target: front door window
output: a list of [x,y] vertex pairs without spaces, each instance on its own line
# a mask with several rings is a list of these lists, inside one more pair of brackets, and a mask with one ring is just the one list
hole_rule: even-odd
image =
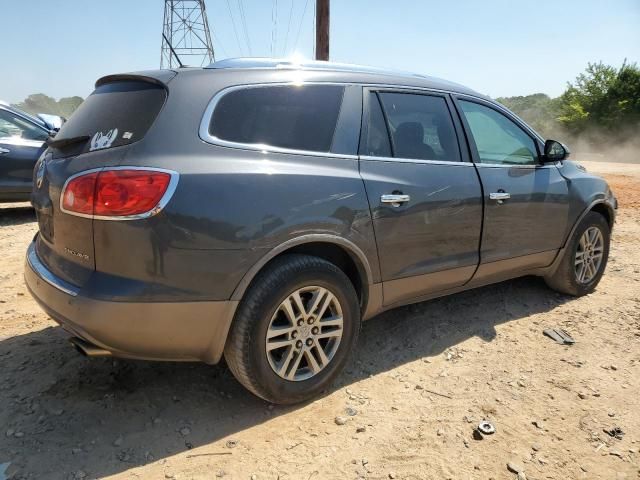
[[473,136],[477,149],[480,162],[484,163],[514,165],[533,165],[538,164],[538,155],[534,140],[514,122],[504,115],[493,109],[477,103],[461,100],[460,105]]

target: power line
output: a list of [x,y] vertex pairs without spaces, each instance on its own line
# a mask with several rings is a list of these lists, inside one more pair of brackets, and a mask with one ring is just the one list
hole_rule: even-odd
[[290,14],[289,16],[286,33],[284,46],[283,51],[283,55],[285,55],[286,57],[287,51],[288,38],[289,34],[292,17],[293,9],[294,3],[293,5],[294,0],[291,0]]
[[235,22],[229,2],[229,0],[226,0],[226,2],[231,19],[234,32],[237,44],[241,55],[244,55],[244,52],[241,46],[238,35]]
[[301,29],[303,21],[305,16],[308,3],[308,0],[306,0],[303,12],[300,21],[297,34],[296,37],[296,41],[294,45],[294,51],[296,50],[298,43]]
[[249,34],[247,28],[246,19],[244,11],[243,4],[242,0],[238,0],[238,4],[242,23],[246,41],[249,53],[249,55],[252,55],[252,51]]
[[212,35],[216,45],[220,48],[224,57],[228,57],[227,51],[226,50],[219,39],[215,33],[215,31],[212,27],[211,30],[211,35]]
[[271,54],[272,58],[275,54],[275,51],[277,47],[277,35],[278,13],[278,1],[274,0],[272,10],[272,25],[271,48]]

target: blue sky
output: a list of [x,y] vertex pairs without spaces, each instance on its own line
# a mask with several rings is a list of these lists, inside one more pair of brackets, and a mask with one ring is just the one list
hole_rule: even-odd
[[[640,61],[640,0],[555,0],[514,1],[500,0],[460,0],[447,2],[426,0],[331,0],[331,60],[382,66],[438,76],[467,85],[483,93],[496,97],[542,92],[555,96],[592,60],[619,66],[626,57],[630,62]],[[0,98],[15,103],[31,93],[43,93],[56,97],[89,94],[96,79],[105,74],[159,67],[163,8],[163,0],[0,0]],[[243,2],[253,56],[270,56],[272,47],[272,6],[276,0],[206,0],[210,26],[213,32],[217,58],[246,55],[248,49],[239,20],[238,1]],[[277,29],[274,51],[278,57],[296,51],[310,59],[313,55],[314,0],[277,0]],[[235,17],[240,46],[236,40],[227,1]],[[288,27],[289,33],[286,51],[284,45]],[[293,45],[300,29],[297,45]]]

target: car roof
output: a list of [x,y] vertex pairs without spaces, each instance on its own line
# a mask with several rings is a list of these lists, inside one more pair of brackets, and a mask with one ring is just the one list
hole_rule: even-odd
[[260,57],[246,58],[231,58],[217,61],[207,66],[204,70],[243,70],[247,71],[264,70],[297,70],[309,72],[323,72],[332,73],[335,81],[350,81],[354,82],[427,88],[467,94],[484,98],[488,97],[462,85],[432,76],[378,67],[344,63],[307,60],[299,60],[288,58],[264,58]]

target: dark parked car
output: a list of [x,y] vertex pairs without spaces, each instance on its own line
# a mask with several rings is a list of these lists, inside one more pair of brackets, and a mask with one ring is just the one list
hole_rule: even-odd
[[46,148],[45,141],[55,130],[60,128],[63,118],[53,115],[46,115],[34,116],[15,108],[4,102],[0,102],[0,202],[28,201],[32,190],[33,168],[39,157]]
[[525,275],[541,275],[553,289],[578,297],[594,290],[606,266],[616,201],[606,182],[569,160],[567,148],[554,140],[545,140],[503,106],[463,86],[434,78],[331,63],[292,64],[281,60],[243,60],[219,61],[208,68],[113,75],[98,80],[95,90],[61,129],[36,168],[33,200],[40,231],[28,249],[25,274],[28,287],[42,307],[73,336],[74,346],[89,356],[110,355],[140,359],[219,362],[223,355],[236,378],[256,395],[275,403],[296,403],[320,393],[343,367],[356,342],[361,322],[387,309]]

